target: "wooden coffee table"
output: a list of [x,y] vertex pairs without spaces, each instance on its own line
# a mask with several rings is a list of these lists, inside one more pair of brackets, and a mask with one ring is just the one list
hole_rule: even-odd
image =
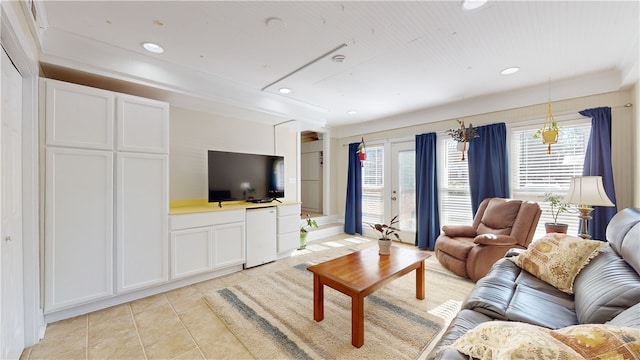
[[352,345],[359,348],[364,344],[364,298],[389,282],[414,270],[416,271],[416,299],[424,299],[425,294],[424,287],[424,260],[431,255],[427,253],[392,245],[390,255],[379,255],[377,245],[331,260],[306,268],[314,274],[314,320],[320,322],[324,317],[324,284],[352,298]]

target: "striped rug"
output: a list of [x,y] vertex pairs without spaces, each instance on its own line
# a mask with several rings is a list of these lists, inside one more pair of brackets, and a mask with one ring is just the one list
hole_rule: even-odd
[[340,256],[367,246],[378,246],[373,242],[365,242],[291,258],[284,261],[285,266],[279,266],[278,270],[254,277],[211,294],[205,299],[211,308],[256,359],[417,359],[442,328],[446,326],[474,284],[458,277],[441,268],[434,256],[426,260],[426,272],[425,276],[426,296],[424,300],[415,299],[415,271],[395,280],[365,299],[365,341],[361,349],[351,346],[351,302],[349,297],[325,286],[325,316],[322,322],[313,321],[313,275],[305,269],[310,265]]

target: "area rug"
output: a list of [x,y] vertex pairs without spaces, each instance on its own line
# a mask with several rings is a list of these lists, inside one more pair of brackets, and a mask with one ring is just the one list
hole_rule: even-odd
[[433,256],[425,261],[425,300],[415,299],[415,271],[397,279],[365,298],[365,323],[364,344],[360,349],[351,346],[351,298],[325,286],[325,314],[323,322],[313,321],[313,274],[305,269],[311,265],[377,244],[365,243],[316,252],[287,260],[286,266],[217,291],[204,298],[209,306],[251,353],[257,359],[416,359],[458,310],[460,305],[474,284],[451,274],[441,268]]

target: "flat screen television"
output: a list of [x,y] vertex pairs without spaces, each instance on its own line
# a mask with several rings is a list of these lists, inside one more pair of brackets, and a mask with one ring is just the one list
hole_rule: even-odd
[[243,153],[208,150],[208,202],[214,202],[243,200],[257,202],[265,202],[284,197],[284,156]]

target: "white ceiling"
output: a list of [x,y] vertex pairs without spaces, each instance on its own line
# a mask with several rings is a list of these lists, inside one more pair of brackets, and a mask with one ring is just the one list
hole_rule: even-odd
[[[275,123],[295,119],[333,128],[349,124],[379,119],[493,94],[504,94],[528,88],[545,89],[542,101],[616,90],[632,85],[638,79],[639,1],[490,1],[479,10],[464,12],[459,1],[355,1],[255,1],[45,1],[37,3],[41,61],[45,76],[70,77],[69,69],[136,84],[142,94],[172,101],[175,105],[219,113],[227,116]],[[554,94],[554,82],[607,76],[600,86],[576,86],[576,93]],[[151,54],[142,49],[141,42],[151,41],[164,46],[164,54]],[[508,76],[500,75],[501,69],[519,66],[520,72]],[[338,54],[347,57],[343,63],[332,62],[331,57]],[[282,86],[293,90],[288,96],[277,92]],[[267,85],[298,69],[296,73],[272,85]],[[358,110],[356,115],[346,114],[350,110]]]

